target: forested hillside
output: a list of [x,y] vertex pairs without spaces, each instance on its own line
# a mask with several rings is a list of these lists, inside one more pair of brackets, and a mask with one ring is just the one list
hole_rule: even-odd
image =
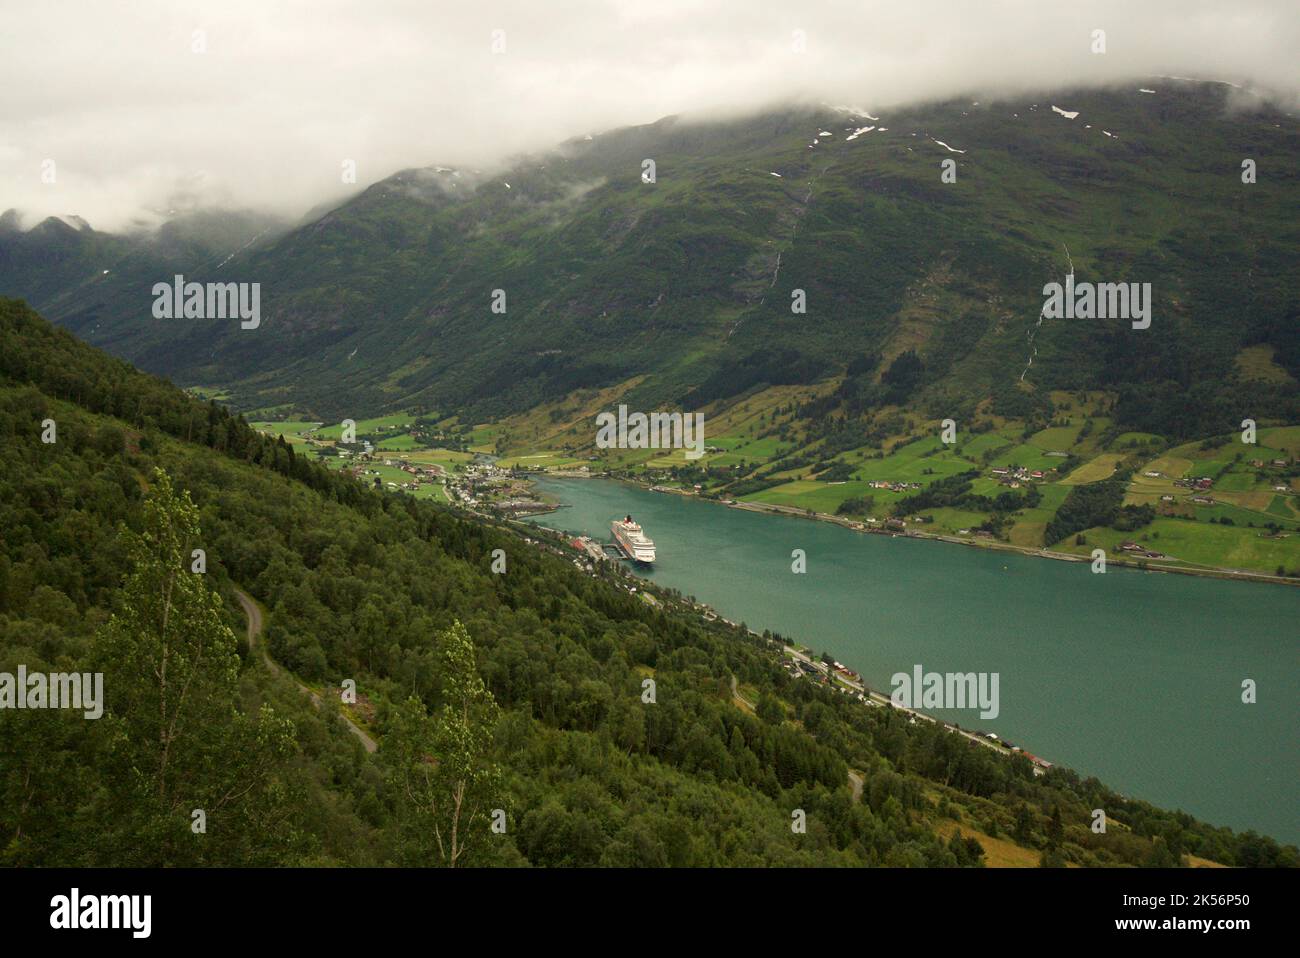
[[[18,865],[836,865],[979,866],[1022,852],[1033,863],[1173,865],[1203,858],[1229,865],[1295,865],[1297,850],[1128,800],[1063,768],[1037,778],[1024,758],[1011,760],[887,707],[871,708],[784,673],[765,638],[700,618],[697,610],[669,595],[653,608],[611,578],[592,576],[504,529],[466,521],[439,505],[367,490],[314,464],[214,404],[204,404],[53,327],[17,300],[0,301],[0,671],[102,670],[107,704],[99,721],[66,711],[0,711],[0,862]],[[264,641],[282,670],[276,673],[247,642],[234,589],[250,593],[268,613]],[[341,722],[340,711],[379,740],[373,756]],[[733,679],[759,690],[762,700],[752,712],[733,696]],[[1102,835],[1089,829],[1092,809],[1105,808],[1111,827]],[[317,708],[283,669],[321,694]],[[193,572],[193,549],[205,551],[206,572]],[[806,813],[806,834],[791,830],[795,810]],[[355,705],[340,698],[350,679],[359,693]],[[491,571],[497,549],[505,550],[506,572]],[[655,681],[654,702],[643,701],[647,677]]]
[[[995,101],[966,98],[870,112],[871,106],[786,108],[733,120],[701,122],[678,118],[581,137],[494,171],[434,166],[397,172],[315,220],[275,240],[212,255],[118,255],[110,237],[51,224],[39,237],[0,229],[0,294],[20,295],[87,340],[188,386],[221,387],[242,410],[296,407],[300,418],[334,421],[400,410],[457,415],[470,424],[518,413],[585,389],[609,387],[636,409],[676,404],[695,409],[763,385],[842,383],[833,406],[851,416],[894,402],[961,419],[991,396],[1003,415],[1026,416],[1053,390],[1103,389],[1119,397],[1115,418],[1123,428],[1185,439],[1215,434],[1247,405],[1259,417],[1284,418],[1289,389],[1271,385],[1243,391],[1234,367],[1243,348],[1263,347],[1284,376],[1300,379],[1300,334],[1292,298],[1300,240],[1288,201],[1297,186],[1295,118],[1226,85],[1160,78],[1146,87],[1050,91]],[[154,319],[149,289],[176,270],[193,280],[260,282],[264,320],[255,331],[223,322]],[[1039,320],[1043,286],[1073,269],[1081,282],[1151,283],[1152,325],[1143,331],[1116,319]],[[1256,182],[1241,181],[1246,158],[1258,166]],[[798,289],[807,310],[792,311]],[[955,180],[940,179],[949,160]]]

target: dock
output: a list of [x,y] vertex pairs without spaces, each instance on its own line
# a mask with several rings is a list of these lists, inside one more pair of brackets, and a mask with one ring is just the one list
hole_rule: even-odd
[[588,557],[596,561],[609,561],[611,558],[608,554],[605,547],[590,537],[582,536],[573,539],[572,544],[587,554]]

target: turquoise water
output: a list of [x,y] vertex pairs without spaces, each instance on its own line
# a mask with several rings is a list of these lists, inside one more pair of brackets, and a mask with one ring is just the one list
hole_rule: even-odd
[[[566,505],[553,514],[534,517],[539,524],[609,540],[610,519],[630,513],[656,543],[658,560],[646,577],[690,595],[756,630],[771,629],[833,656],[861,673],[870,687],[889,693],[891,676],[921,664],[927,672],[998,672],[1000,715],[982,720],[975,711],[928,710],[940,718],[996,733],[1043,758],[1097,777],[1123,793],[1238,829],[1251,828],[1287,842],[1300,842],[1296,809],[1300,770],[1296,747],[1300,589],[1186,576],[1119,570],[1094,576],[1088,564],[1053,561],[928,541],[856,533],[828,523],[759,514],[602,480],[542,479],[538,486]],[[1257,705],[1241,703],[1243,679],[1257,683]],[[793,549],[806,552],[807,574],[791,572]]]

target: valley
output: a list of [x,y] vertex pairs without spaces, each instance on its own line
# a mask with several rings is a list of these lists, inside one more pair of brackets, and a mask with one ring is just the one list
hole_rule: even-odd
[[[2,755],[41,791],[37,816],[18,777],[0,779],[5,861],[67,864],[54,836],[112,822],[92,863],[140,854],[147,864],[455,865],[429,829],[447,815],[418,791],[453,747],[445,722],[473,746],[448,789],[475,789],[472,810],[509,820],[463,859],[475,865],[964,865],[1064,865],[1296,864],[1286,745],[1296,692],[1288,668],[1300,566],[1300,229],[1287,211],[1300,135],[1292,115],[1218,85],[1163,77],[1159,82],[917,102],[886,111],[801,102],[725,118],[676,118],[585,134],[492,167],[425,165],[388,174],[293,223],[245,212],[181,213],[155,232],[103,233],[78,217],[0,218],[0,294],[1,393],[13,459],[0,484],[0,654],[33,662],[110,658],[109,713],[125,716],[122,737],[40,725]],[[184,787],[217,796],[244,775],[243,818],[211,845],[190,842],[150,714],[125,704],[158,691],[133,660],[122,608],[160,636],[143,583],[166,563],[141,545],[202,536],[212,575],[186,594],[216,663],[197,702],[221,737],[182,745]],[[945,726],[866,694],[920,663],[1006,675],[1007,708],[993,728],[967,714]],[[258,321],[154,318],[149,290],[180,273],[196,282],[256,283]],[[598,441],[599,417],[623,406],[637,414],[702,416],[703,438],[691,451]],[[600,551],[612,515],[631,511],[659,541],[656,563],[638,580]],[[1066,288],[1141,288],[1141,317],[1047,309],[1044,292],[1064,279]],[[811,834],[791,831],[790,809],[814,813]],[[169,836],[152,857],[134,851],[149,832]],[[134,765],[97,762],[125,742]],[[1263,174],[1247,183],[1239,171],[1247,152]],[[37,441],[47,417],[63,438]],[[1246,709],[1245,679],[1265,689]],[[1114,830],[1091,828],[1102,807]]]
[[[1248,444],[1235,434],[1176,444],[1154,434],[1120,430],[1109,415],[1115,399],[1100,392],[1053,393],[1051,419],[1039,424],[985,413],[943,442],[943,424],[890,408],[854,426],[860,438],[871,434],[874,441],[855,446],[847,426],[830,442],[806,431],[796,409],[819,394],[769,388],[735,403],[706,406],[706,454],[689,460],[682,450],[597,450],[590,407],[572,421],[559,421],[546,409],[463,432],[462,450],[422,445],[457,428],[452,420],[409,429],[422,418],[412,415],[358,422],[358,438],[372,443],[370,453],[358,448],[362,480],[376,476],[401,488],[401,464],[439,469],[439,483],[409,487],[411,494],[447,499],[440,482],[460,475],[476,456],[519,477],[550,474],[611,476],[678,493],[833,521],[857,529],[1088,558],[1099,547],[1113,564],[1196,573],[1250,573],[1254,578],[1300,583],[1300,426],[1263,426]],[[314,428],[302,422],[254,423],[255,427],[305,445],[327,464],[343,463],[335,443],[339,426]],[[1116,486],[1109,509],[1068,522],[1059,513],[1074,489],[1103,483]],[[513,485],[496,498],[512,512],[531,499],[526,485]]]
[[[13,300],[0,302],[0,427],[13,466],[0,474],[0,672],[95,663],[105,673],[104,723],[87,723],[79,716],[1,712],[0,820],[7,864],[373,866],[448,863],[400,783],[414,741],[421,770],[428,747],[411,726],[421,688],[451,694],[444,650],[460,641],[464,674],[481,675],[473,731],[482,744],[469,761],[485,775],[474,808],[503,807],[509,828],[491,837],[480,823],[467,862],[481,866],[885,865],[907,867],[1003,865],[1295,865],[1295,847],[1119,793],[1058,763],[1038,771],[1025,755],[848,695],[834,682],[790,674],[792,640],[728,623],[668,582],[643,585],[610,568],[579,570],[562,543],[490,516],[461,516],[435,502],[384,492],[308,460],[307,444],[260,433],[232,414],[91,348]],[[158,713],[133,706],[159,689],[153,670],[138,665],[140,635],[156,643],[160,628],[149,590],[196,540],[208,551],[206,574],[182,577],[183,640],[204,639],[185,713],[206,719],[160,762]],[[634,491],[652,501],[749,520],[755,533],[780,544],[773,571],[788,575],[788,529],[819,539],[840,529],[745,515],[688,499]],[[384,442],[407,424],[399,419],[356,426]],[[188,808],[212,806],[212,834],[193,833]],[[879,625],[903,643],[913,633],[896,609]],[[921,549],[920,543],[846,536],[848,543]],[[1274,612],[1242,594],[1248,621],[1267,621]],[[790,829],[790,808],[803,809],[815,827],[803,835]],[[1022,704],[1065,687],[1031,684],[1016,694]],[[1089,830],[1089,809],[1106,808],[1110,832]],[[916,583],[937,581],[932,560],[910,568]],[[58,421],[59,441],[41,442],[42,420]],[[1107,576],[1110,586],[1133,588],[1147,577]],[[647,678],[657,687],[657,704],[641,705]],[[1270,733],[1251,739],[1266,751],[1280,740]],[[1259,643],[1248,661],[1278,652]],[[1059,563],[1023,563],[1050,575]],[[991,593],[969,576],[962,588]]]

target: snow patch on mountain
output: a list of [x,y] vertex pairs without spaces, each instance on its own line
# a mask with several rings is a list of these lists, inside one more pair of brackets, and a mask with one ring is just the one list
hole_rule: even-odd
[[1239,84],[1228,81],[1209,79],[1200,79],[1183,76],[1167,75],[1156,75],[1162,79],[1166,79],[1198,83],[1213,83],[1230,86],[1236,89],[1243,89],[1243,87]]
[[831,109],[857,117],[859,116],[872,121],[879,121],[878,117],[872,116],[869,112],[862,108],[849,106],[833,106]]

